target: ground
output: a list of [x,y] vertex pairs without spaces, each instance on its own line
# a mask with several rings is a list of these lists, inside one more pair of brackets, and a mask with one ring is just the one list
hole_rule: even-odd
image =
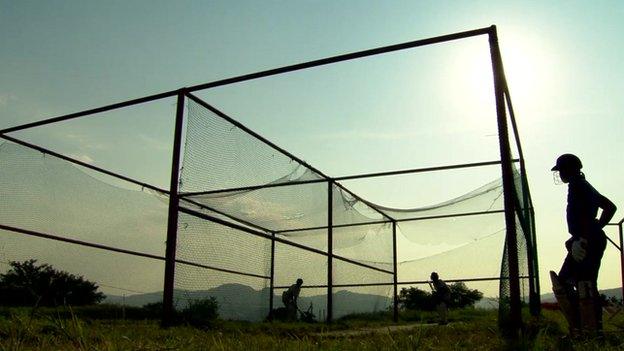
[[301,323],[248,323],[217,320],[207,327],[199,328],[183,325],[162,330],[156,320],[91,319],[77,316],[75,312],[69,315],[30,313],[26,309],[3,312],[0,316],[0,350],[479,350],[620,350],[624,348],[624,317],[618,315],[606,323],[606,336],[602,339],[583,339],[568,341],[563,339],[565,327],[563,320],[557,311],[545,311],[540,319],[527,317],[525,334],[519,340],[510,341],[502,337],[497,327],[495,311],[471,310],[452,311],[449,325],[441,326],[431,323],[433,317],[425,313],[404,313],[398,325],[391,323],[384,314],[356,316],[339,321],[329,326],[322,323],[311,324]]

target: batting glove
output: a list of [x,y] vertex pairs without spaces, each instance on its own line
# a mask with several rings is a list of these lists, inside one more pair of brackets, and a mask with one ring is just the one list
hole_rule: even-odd
[[576,240],[572,243],[571,252],[570,250],[571,254],[575,261],[579,262],[583,260],[586,256],[587,251],[586,253],[587,240],[583,238],[581,238]]

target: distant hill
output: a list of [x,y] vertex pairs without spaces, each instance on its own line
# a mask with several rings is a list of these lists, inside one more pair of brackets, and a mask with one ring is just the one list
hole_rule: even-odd
[[[255,290],[247,286],[238,284],[226,284],[209,290],[193,291],[174,290],[174,296],[177,306],[181,307],[189,301],[211,297],[215,297],[219,304],[219,315],[225,319],[247,320],[254,321],[263,320],[268,314],[269,289]],[[385,310],[391,303],[391,298],[377,295],[356,293],[343,290],[334,293],[334,318],[349,314]],[[122,304],[130,306],[142,306],[148,303],[158,302],[162,300],[162,292],[149,293],[124,296],[107,295],[103,303]],[[318,295],[314,296],[300,296],[299,305],[302,310],[307,308],[312,304],[315,315],[319,318],[326,314],[326,295]],[[273,295],[274,307],[282,307],[281,296]]]
[[[182,307],[189,301],[211,297],[215,297],[220,305],[219,312],[222,318],[228,319],[258,321],[264,319],[268,313],[269,289],[255,290],[251,287],[239,284],[226,284],[209,290],[191,291],[174,290],[174,297],[178,307]],[[342,290],[334,293],[334,317],[338,318],[347,314],[386,310],[392,302],[390,297],[368,294],[363,294]],[[103,303],[122,304],[139,307],[149,303],[162,301],[162,292],[149,293],[124,296],[107,295]],[[320,318],[326,314],[326,295],[317,295],[313,296],[302,296],[299,300],[300,309],[306,309],[312,304],[315,315]],[[498,298],[485,297],[475,304],[475,308],[488,309],[498,309]],[[621,288],[614,288],[599,291],[609,297],[614,296],[619,299],[623,298]],[[555,298],[552,293],[541,295],[541,302],[554,302]],[[282,307],[281,296],[273,295],[274,307]]]
[[[614,297],[618,299],[622,299],[622,288],[611,288],[613,289],[608,289],[600,290],[600,293],[605,295],[608,297]],[[544,302],[555,302],[556,300],[553,293],[549,293],[545,294],[541,294],[541,301]]]
[[498,298],[485,297],[475,303],[474,307],[480,309],[487,309],[485,310],[494,309],[498,309]]
[[[209,290],[191,291],[184,291],[178,290],[174,291],[174,298],[177,302],[177,306],[181,307],[190,300],[204,299],[210,297],[215,297],[220,305],[219,311],[221,318],[228,319],[257,321],[262,320],[267,316],[268,310],[269,289],[255,290],[248,286],[237,284],[226,284]],[[342,290],[334,293],[334,317],[338,318],[348,314],[387,310],[392,302],[391,297],[368,294],[363,294]],[[154,293],[139,294],[122,297],[123,296],[107,295],[103,303],[122,304],[139,307],[149,303],[162,301],[162,292],[152,292]],[[326,316],[326,295],[317,295],[313,296],[300,296],[299,305],[302,310],[312,305],[314,314],[319,318]],[[475,308],[488,309],[498,309],[498,299],[485,297],[475,304]],[[273,295],[275,308],[282,306],[280,295]]]

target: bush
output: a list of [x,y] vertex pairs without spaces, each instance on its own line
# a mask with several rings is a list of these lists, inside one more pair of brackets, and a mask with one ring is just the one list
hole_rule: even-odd
[[451,293],[451,300],[449,306],[451,308],[461,308],[465,307],[472,306],[477,302],[483,298],[483,293],[475,289],[473,290],[468,289],[463,282],[457,282],[449,286]]
[[211,298],[191,301],[187,307],[181,311],[181,318],[187,323],[194,326],[203,327],[211,326],[209,325],[218,318],[218,303],[215,297],[209,297]]
[[431,293],[427,292],[415,287],[411,287],[409,288],[402,288],[399,294],[399,305],[402,309],[411,310],[422,310],[431,311],[435,309],[433,298]]
[[152,316],[156,318],[161,317],[163,312],[163,305],[162,301],[158,301],[160,302],[155,302],[146,304],[141,307],[142,310],[148,315]]
[[32,259],[23,262],[11,261],[9,272],[0,275],[0,304],[11,306],[55,306],[65,304],[77,306],[95,304],[101,301],[104,297],[103,293],[97,292],[98,286],[94,283],[84,279],[83,277],[74,275],[67,272],[57,270],[47,264],[36,265],[36,260]]
[[[399,303],[401,308],[407,310],[416,310],[431,311],[435,310],[435,301],[432,294],[415,287],[408,288],[402,288],[399,294]],[[483,298],[483,293],[477,290],[468,289],[465,284],[461,282],[458,282],[453,284],[449,285],[450,293],[450,297],[449,308],[462,308],[472,306],[478,301]]]

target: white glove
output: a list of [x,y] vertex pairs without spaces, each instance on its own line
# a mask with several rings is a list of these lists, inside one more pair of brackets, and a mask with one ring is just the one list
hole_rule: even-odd
[[583,260],[584,259],[586,255],[586,251],[585,247],[587,246],[587,240],[583,238],[582,238],[575,240],[572,244],[572,246],[570,252],[575,261],[579,262]]

